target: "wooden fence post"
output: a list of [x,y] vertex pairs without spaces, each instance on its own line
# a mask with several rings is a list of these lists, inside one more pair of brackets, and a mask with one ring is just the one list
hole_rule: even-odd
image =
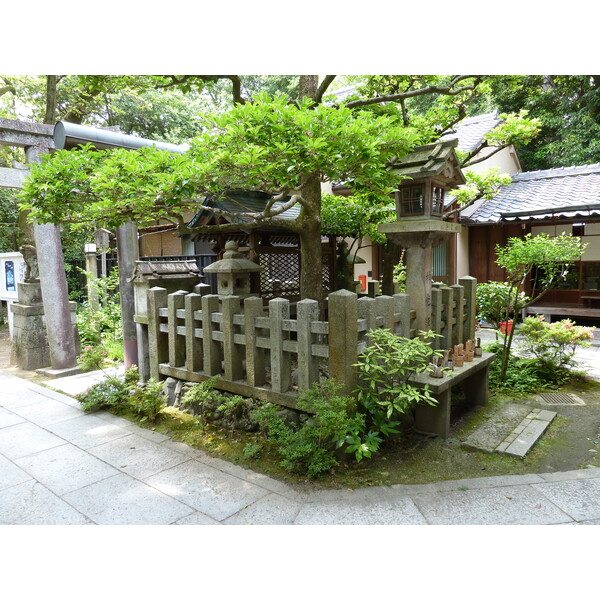
[[466,276],[459,279],[459,283],[463,286],[464,290],[465,305],[464,314],[464,335],[466,339],[475,339],[476,305],[476,294],[477,278]]
[[185,305],[185,296],[187,292],[180,290],[168,295],[167,308],[168,306],[168,334],[169,364],[172,368],[185,365],[185,359],[186,341],[184,336],[179,335],[178,330],[179,317],[177,315],[177,311],[183,309]]
[[298,387],[300,391],[308,390],[313,383],[317,382],[319,378],[318,363],[317,359],[312,354],[312,346],[314,339],[314,335],[311,330],[311,323],[319,320],[319,305],[318,301],[310,299],[305,299],[297,302],[297,331],[298,361]]
[[223,342],[223,352],[224,374],[225,378],[231,381],[242,379],[243,375],[243,370],[242,366],[243,354],[242,350],[239,345],[235,344],[234,338],[236,327],[233,322],[235,314],[240,313],[240,298],[237,296],[227,296],[222,298],[222,320]]
[[212,313],[218,312],[219,306],[219,299],[217,295],[210,295],[202,296],[202,318],[203,340],[204,368],[204,372],[210,376],[221,374],[221,355],[219,343],[214,340],[212,336],[214,330],[214,326],[211,319]]
[[289,339],[289,333],[283,331],[283,321],[289,319],[290,315],[289,301],[282,298],[276,298],[269,301],[271,372],[271,380],[272,390],[279,393],[287,392],[290,388],[291,382],[291,369],[289,352],[284,351],[284,341]]
[[186,342],[186,370],[195,372],[202,370],[203,357],[202,346],[200,335],[196,335],[202,330],[196,328],[196,323],[195,312],[201,310],[201,296],[196,293],[190,293],[185,296],[185,324],[186,334],[185,338]]
[[255,318],[263,316],[263,303],[261,297],[247,297],[244,302],[244,320],[246,348],[246,375],[249,386],[263,386],[265,382],[265,351],[257,346],[257,339],[260,329],[255,326]]
[[342,393],[347,394],[352,393],[356,387],[356,370],[354,366],[357,360],[358,353],[357,308],[357,295],[346,290],[340,290],[330,294],[328,298],[329,318],[329,374],[342,385]]
[[160,380],[159,364],[167,362],[169,352],[168,335],[160,330],[161,318],[159,314],[159,309],[167,307],[167,290],[159,287],[153,287],[148,290],[148,333],[150,377],[156,380]]

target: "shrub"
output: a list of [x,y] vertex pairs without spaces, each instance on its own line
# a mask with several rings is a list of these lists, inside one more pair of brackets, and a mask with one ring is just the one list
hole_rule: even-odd
[[138,383],[128,385],[127,387],[129,394],[128,402],[133,411],[140,417],[142,422],[148,420],[153,423],[156,421],[162,409],[166,406],[166,402],[163,391],[163,386],[162,382],[151,379],[144,384]]
[[491,281],[487,283],[481,283],[476,286],[477,318],[490,323],[497,328],[499,322],[507,320],[509,316],[518,312],[529,302],[530,298],[521,291],[514,299],[512,288],[508,283]]
[[88,345],[83,348],[82,352],[78,358],[77,363],[84,372],[95,370],[101,367],[103,362],[107,357],[107,353],[102,345],[94,345],[92,346]]
[[539,367],[551,375],[564,369],[575,365],[573,358],[578,347],[590,347],[589,341],[593,338],[593,331],[591,327],[576,326],[571,320],[567,319],[552,323],[547,323],[542,315],[527,317],[519,328],[519,334],[523,337],[524,345],[521,351],[525,356],[532,357],[538,361]]
[[[307,475],[312,478],[318,476],[339,464],[336,452],[344,443],[349,434],[362,430],[364,426],[364,416],[355,412],[356,402],[352,397],[339,395],[340,387],[335,381],[329,380],[320,384],[316,384],[309,390],[301,395],[297,402],[298,409],[314,413],[301,423],[290,423],[282,416],[280,407],[270,404],[261,405],[251,413],[253,418],[281,458],[281,466],[288,471]],[[257,453],[255,448],[249,448],[249,452]]]
[[105,380],[90,387],[86,392],[76,395],[77,400],[82,404],[82,407],[85,412],[91,412],[96,410],[105,409],[121,410],[127,406],[129,394],[124,380],[116,377],[110,377]]

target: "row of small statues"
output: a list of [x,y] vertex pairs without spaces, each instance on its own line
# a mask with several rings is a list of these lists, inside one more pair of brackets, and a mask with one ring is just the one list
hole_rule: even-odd
[[454,370],[455,367],[463,367],[465,362],[472,362],[475,357],[482,357],[481,339],[477,337],[475,341],[470,339],[463,344],[459,344],[454,346],[453,350],[445,350],[442,355],[434,358],[430,366],[429,374],[433,377],[438,378],[442,378],[445,372]]

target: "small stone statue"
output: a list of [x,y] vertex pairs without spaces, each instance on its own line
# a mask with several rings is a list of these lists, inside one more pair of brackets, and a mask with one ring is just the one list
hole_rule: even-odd
[[22,245],[19,249],[24,259],[26,265],[25,276],[25,281],[36,280],[39,278],[39,274],[37,256],[37,252],[35,247],[31,245]]

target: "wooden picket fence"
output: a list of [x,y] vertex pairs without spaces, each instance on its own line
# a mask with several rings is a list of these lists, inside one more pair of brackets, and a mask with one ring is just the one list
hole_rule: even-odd
[[[265,308],[261,298],[222,297],[204,292],[210,286],[197,286],[194,292],[179,291],[170,294],[163,288],[155,287],[148,290],[147,320],[149,369],[150,376],[160,380],[168,376],[186,381],[199,382],[218,375],[218,389],[294,407],[297,395],[325,377],[334,378],[342,384],[344,392],[352,392],[356,385],[355,362],[367,343],[366,333],[372,328],[386,328],[402,337],[413,337],[418,334],[414,327],[416,312],[410,305],[410,296],[406,294],[358,298],[356,294],[345,290],[332,293],[328,296],[325,321],[319,319],[319,303],[313,300],[303,300],[291,305],[289,301],[281,298],[270,300]],[[436,344],[446,349],[473,337],[475,321],[475,279],[464,278],[459,286],[434,286],[432,293],[432,328],[442,336]]]

